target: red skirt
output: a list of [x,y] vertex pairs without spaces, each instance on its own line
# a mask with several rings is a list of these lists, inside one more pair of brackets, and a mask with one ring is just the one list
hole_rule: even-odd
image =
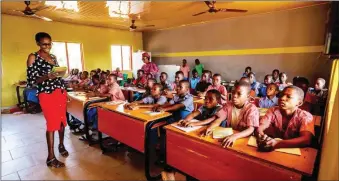
[[39,96],[39,102],[45,118],[46,119],[47,131],[53,131],[60,130],[61,122],[64,126],[68,125],[66,123],[66,116],[67,96],[67,92],[64,90],[60,89],[56,89],[56,90],[49,94],[45,93],[40,93]]

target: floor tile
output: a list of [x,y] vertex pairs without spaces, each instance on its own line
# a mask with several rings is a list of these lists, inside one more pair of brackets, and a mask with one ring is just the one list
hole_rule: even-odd
[[1,177],[1,180],[20,180],[20,178],[17,172]]
[[2,151],[1,154],[1,159],[2,163],[5,162],[12,160],[12,157],[9,151]]
[[13,160],[2,163],[1,167],[2,173],[1,171],[2,176],[7,176],[5,175],[11,174],[20,170],[36,165],[36,163],[33,158],[29,156],[24,156],[26,157],[23,157]]

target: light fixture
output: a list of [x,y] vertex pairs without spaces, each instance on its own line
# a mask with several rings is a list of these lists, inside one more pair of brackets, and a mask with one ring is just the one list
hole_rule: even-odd
[[58,9],[63,9],[61,8],[71,10],[77,12],[79,12],[78,4],[77,3],[79,2],[75,1],[45,1],[45,5],[50,6],[55,6],[57,10]]
[[138,14],[143,11],[144,3],[143,1],[106,1],[106,7],[108,7],[109,16],[112,17],[118,17],[127,19],[130,17],[127,15],[132,14]]

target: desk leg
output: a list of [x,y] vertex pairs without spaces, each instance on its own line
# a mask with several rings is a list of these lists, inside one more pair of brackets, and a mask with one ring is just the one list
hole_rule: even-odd
[[83,114],[85,127],[86,141],[88,141],[90,146],[91,146],[98,143],[98,140],[94,140],[90,134],[89,133],[89,124],[88,120],[87,113],[88,108],[91,104],[101,102],[108,101],[108,98],[103,100],[98,100],[90,101],[86,102],[84,106]]
[[[145,131],[145,140],[144,145],[145,153],[145,176],[147,180],[159,180],[161,177],[161,175],[159,174],[155,176],[151,176],[150,169],[150,149],[151,136],[152,126],[162,121],[164,121],[165,120],[161,119],[160,120],[149,122],[146,124]],[[152,129],[156,129],[159,127],[156,127]]]
[[16,91],[18,102],[18,107],[21,107],[22,102],[21,104],[21,102],[19,89],[21,88],[18,86],[16,86]]

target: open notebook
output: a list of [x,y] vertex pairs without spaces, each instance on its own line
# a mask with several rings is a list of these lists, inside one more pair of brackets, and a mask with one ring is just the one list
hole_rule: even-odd
[[212,135],[213,139],[216,139],[225,138],[225,137],[233,134],[233,130],[232,128],[228,128],[218,127],[213,130],[213,134]]
[[[285,153],[289,154],[296,155],[300,156],[301,155],[301,151],[300,148],[281,148],[279,149],[275,149],[274,151],[282,152]],[[249,138],[248,145],[250,146],[257,147],[256,137],[252,136]],[[278,139],[280,138],[276,138],[274,139]]]
[[126,104],[127,102],[120,100],[116,100],[118,101],[114,101],[106,102],[107,105],[115,105],[122,104]]
[[146,111],[143,113],[151,116],[155,116],[163,113],[164,112],[158,112],[150,111]]
[[[202,127],[202,126],[187,127],[183,127],[176,122],[177,123],[173,123],[172,126],[177,128],[178,129],[179,129],[185,132],[189,132],[194,131]],[[198,122],[199,120],[194,119],[189,122]]]

